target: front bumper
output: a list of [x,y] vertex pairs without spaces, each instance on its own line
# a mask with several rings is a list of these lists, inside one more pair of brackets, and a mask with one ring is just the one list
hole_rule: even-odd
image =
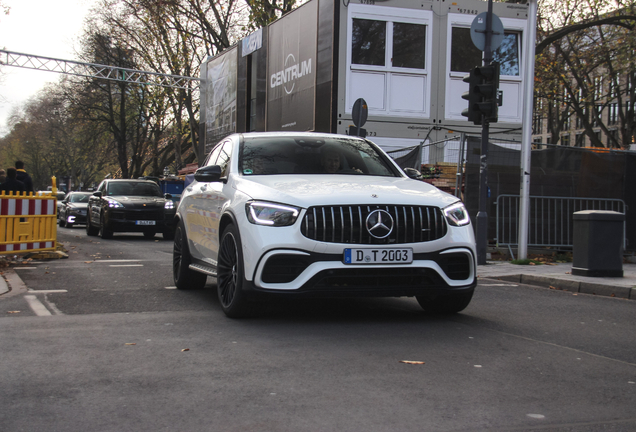
[[476,272],[474,252],[467,248],[453,248],[438,252],[415,253],[413,262],[409,264],[375,265],[355,265],[345,264],[341,254],[323,254],[294,250],[273,250],[264,255],[257,265],[253,281],[247,283],[248,289],[255,292],[329,297],[342,296],[347,297],[372,296],[376,297],[427,296],[435,296],[455,292],[468,292],[474,290],[476,283]]
[[174,230],[174,218],[175,212],[166,212],[159,210],[149,210],[137,211],[128,209],[124,210],[117,209],[107,212],[105,216],[105,223],[109,230],[116,232],[161,232],[159,233],[169,232]]

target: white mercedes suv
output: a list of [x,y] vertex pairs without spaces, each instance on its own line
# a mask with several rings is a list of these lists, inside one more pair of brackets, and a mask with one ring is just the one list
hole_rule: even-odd
[[208,275],[217,278],[218,296],[225,315],[238,318],[248,313],[251,298],[263,295],[321,296],[325,297],[348,296],[414,296],[425,311],[451,313],[463,310],[471,300],[476,283],[475,239],[467,211],[458,199],[424,182],[409,178],[376,144],[362,138],[329,134],[276,132],[235,134],[227,137],[215,146],[195,175],[195,181],[185,188],[177,212],[173,256],[173,276],[178,289],[203,288]]

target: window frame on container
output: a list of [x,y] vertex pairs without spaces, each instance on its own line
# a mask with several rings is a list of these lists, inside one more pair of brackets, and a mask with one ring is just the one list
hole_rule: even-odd
[[[372,115],[427,118],[430,114],[432,61],[433,17],[433,11],[407,9],[401,8],[356,4],[350,4],[348,8],[346,50],[346,78],[347,94],[345,108],[347,113],[351,113],[352,107],[356,98],[351,94],[352,74],[361,73],[377,74],[378,80],[383,82],[383,98],[384,106],[378,107],[369,102],[369,114]],[[371,64],[355,63],[354,34],[355,21],[370,20],[385,23],[384,32],[384,64]],[[424,51],[421,58],[418,62],[423,62],[422,67],[414,67],[394,66],[394,51],[401,46],[393,39],[399,33],[395,31],[397,25],[421,25],[424,38],[420,46]],[[421,80],[423,91],[421,109],[409,109],[395,108],[389,98],[394,80],[398,76],[417,79]],[[403,46],[409,46],[406,42]],[[369,51],[375,50],[371,47]],[[408,58],[409,54],[403,57]]]

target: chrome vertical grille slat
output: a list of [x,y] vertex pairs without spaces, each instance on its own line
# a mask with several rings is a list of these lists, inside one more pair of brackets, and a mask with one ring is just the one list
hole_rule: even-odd
[[[333,243],[360,244],[401,244],[433,241],[441,238],[446,235],[448,228],[440,208],[429,206],[412,206],[378,205],[332,206],[316,206],[308,209],[300,226],[302,235],[313,240]],[[393,230],[388,237],[381,239],[371,236],[365,226],[368,215],[376,209],[382,209],[389,213],[393,219]]]

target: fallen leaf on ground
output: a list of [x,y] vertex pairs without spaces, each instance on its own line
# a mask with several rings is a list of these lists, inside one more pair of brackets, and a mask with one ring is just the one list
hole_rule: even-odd
[[136,345],[136,343],[125,343],[125,345]]
[[6,313],[13,314],[19,313],[22,311],[9,311]]
[[415,361],[403,360],[399,362],[402,363],[407,364],[411,364],[420,365],[425,364],[425,362],[421,361]]
[[182,352],[188,351],[191,349],[187,348],[185,348],[180,351]]

